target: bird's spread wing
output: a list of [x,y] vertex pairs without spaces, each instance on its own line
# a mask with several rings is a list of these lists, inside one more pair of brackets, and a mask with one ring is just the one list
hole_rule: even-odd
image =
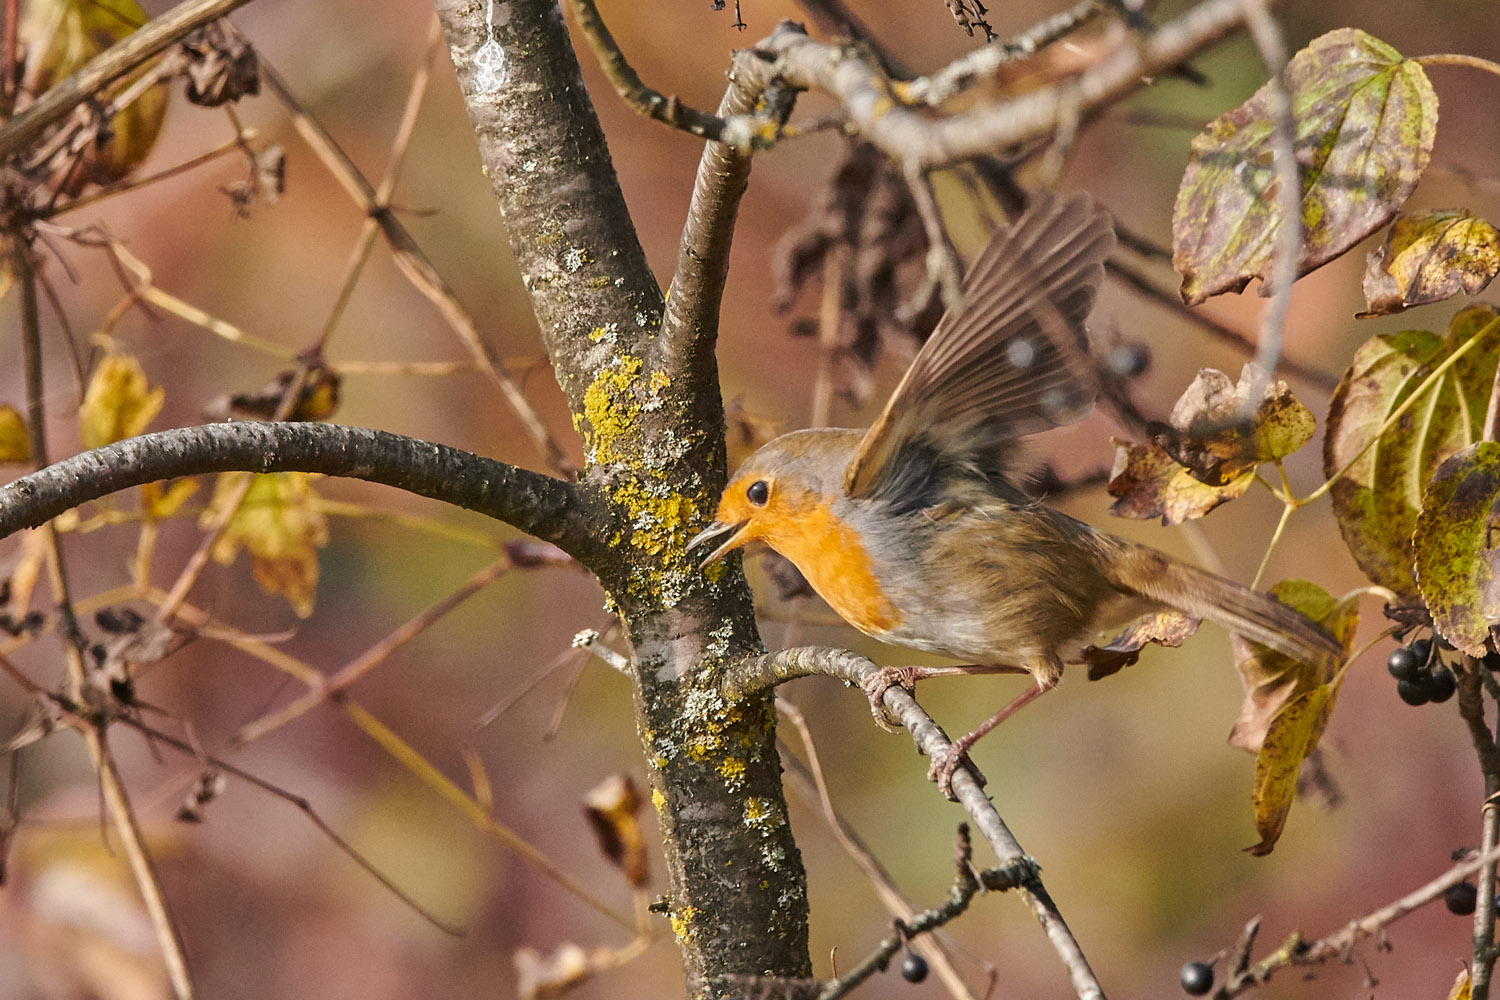
[[875,497],[901,490],[915,471],[909,466],[942,461],[971,466],[985,473],[1003,473],[1015,438],[1081,419],[1092,405],[1096,391],[1084,325],[1103,275],[1103,263],[1116,244],[1110,219],[1085,193],[1064,199],[1049,196],[1038,200],[1009,231],[996,235],[979,255],[964,282],[961,303],[945,315],[904,376],[881,415],[866,434],[845,474],[846,493],[854,497]]

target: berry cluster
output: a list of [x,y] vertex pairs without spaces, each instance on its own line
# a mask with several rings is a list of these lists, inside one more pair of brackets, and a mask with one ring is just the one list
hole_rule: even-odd
[[1397,691],[1400,698],[1409,705],[1418,706],[1429,702],[1440,703],[1449,700],[1456,691],[1456,679],[1453,672],[1440,656],[1435,655],[1435,644],[1431,639],[1423,638],[1396,649],[1389,656],[1387,666],[1389,674],[1397,680]]

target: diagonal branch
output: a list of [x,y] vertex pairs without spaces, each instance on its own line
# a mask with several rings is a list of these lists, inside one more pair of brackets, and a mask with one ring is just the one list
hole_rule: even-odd
[[559,546],[587,566],[603,555],[610,527],[589,489],[447,446],[380,431],[317,423],[237,422],[181,428],[132,438],[66,459],[0,488],[0,537],[41,524],[71,508],[121,490],[162,479],[219,472],[313,472],[380,483],[483,513]]

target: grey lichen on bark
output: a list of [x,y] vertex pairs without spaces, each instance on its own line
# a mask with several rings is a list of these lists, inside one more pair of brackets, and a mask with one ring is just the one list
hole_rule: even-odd
[[[712,348],[724,263],[712,262],[702,289],[716,307],[664,336],[664,299],[645,261],[559,9],[548,0],[515,0],[495,5],[495,40],[506,56],[507,81],[490,94],[475,88],[473,54],[484,40],[485,7],[460,0],[436,1],[488,174],[548,352],[587,452],[583,483],[605,497],[620,528],[608,540],[617,556],[594,567],[624,623],[631,646],[637,722],[664,836],[671,918],[692,996],[744,996],[752,984],[809,977],[805,872],[787,821],[769,694],[730,700],[719,691],[723,667],[761,648],[749,593],[736,562],[701,572],[683,550],[687,537],[708,520],[725,476],[722,409]],[[710,224],[733,226],[733,205]]]

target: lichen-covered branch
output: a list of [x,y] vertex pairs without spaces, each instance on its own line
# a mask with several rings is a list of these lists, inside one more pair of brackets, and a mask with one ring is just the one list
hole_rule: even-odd
[[182,476],[224,472],[312,472],[376,482],[486,514],[559,546],[585,565],[598,562],[606,552],[607,510],[582,487],[450,447],[379,431],[317,423],[232,422],[182,428],[132,438],[63,460],[0,488],[0,537],[40,524],[75,506],[145,483]]
[[[873,661],[846,650],[826,647],[797,647],[739,662],[725,678],[726,693],[735,697],[794,678],[827,673],[863,689],[881,670]],[[1036,873],[1017,887],[1066,967],[1080,1000],[1101,1000],[1105,996],[1079,945]],[[1003,866],[1021,865],[1029,859],[972,773],[963,766],[953,773],[952,791]],[[883,690],[884,707],[901,723],[920,752],[933,759],[949,751],[951,744],[941,727],[919,706],[911,692],[897,684]]]

